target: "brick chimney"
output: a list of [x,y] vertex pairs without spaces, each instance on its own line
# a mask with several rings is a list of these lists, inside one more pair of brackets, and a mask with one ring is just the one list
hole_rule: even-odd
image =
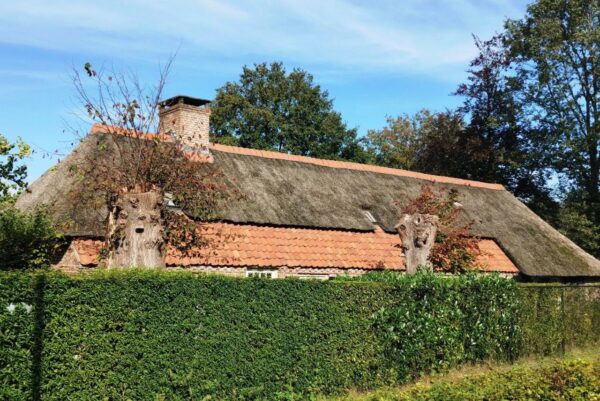
[[209,106],[210,102],[209,100],[194,98],[186,96],[175,96],[161,102],[159,106],[159,129],[160,133],[173,135],[184,147],[185,151],[196,153],[208,153],[209,137],[209,127],[211,110]]

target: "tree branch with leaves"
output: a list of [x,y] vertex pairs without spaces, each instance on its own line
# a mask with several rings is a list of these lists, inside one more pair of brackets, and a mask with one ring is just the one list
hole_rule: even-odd
[[[219,170],[194,157],[176,136],[159,132],[158,116],[162,94],[171,65],[172,59],[160,70],[158,83],[150,87],[142,85],[135,73],[124,74],[114,70],[98,71],[88,62],[84,67],[84,75],[74,70],[73,81],[79,100],[92,123],[96,124],[95,132],[84,136],[95,135],[95,150],[80,163],[69,168],[86,183],[77,187],[80,192],[73,195],[84,205],[93,205],[100,196],[105,199],[109,212],[107,223],[107,244],[108,264],[121,264],[128,259],[133,263],[147,265],[160,265],[167,248],[172,247],[184,253],[206,245],[206,241],[197,234],[193,219],[206,220],[215,218],[218,209],[233,193],[223,181]],[[137,238],[147,236],[144,244],[136,244]],[[170,201],[179,211],[172,211],[168,206]],[[154,256],[144,256],[139,253],[145,252]],[[142,206],[149,210],[141,211]]]
[[0,134],[0,203],[15,198],[19,191],[26,187],[27,166],[22,161],[31,154],[31,148],[19,137],[15,143],[11,143],[4,135]]
[[[401,214],[406,215],[420,214],[424,215],[437,216],[436,222],[437,228],[435,242],[430,251],[428,259],[435,271],[458,273],[476,269],[480,267],[477,259],[481,252],[478,245],[478,238],[471,232],[473,221],[464,222],[462,205],[458,201],[458,191],[442,189],[436,192],[431,186],[423,185],[419,196],[409,201],[402,209]],[[398,199],[397,204],[404,203]]]

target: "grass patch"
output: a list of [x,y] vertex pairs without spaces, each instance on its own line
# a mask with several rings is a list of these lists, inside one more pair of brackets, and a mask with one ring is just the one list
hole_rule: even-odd
[[528,358],[520,360],[514,364],[487,363],[468,366],[450,371],[446,374],[424,377],[416,382],[404,386],[383,388],[375,391],[367,392],[350,391],[341,396],[317,398],[321,401],[422,401],[484,400],[488,401],[501,400],[551,400],[600,401],[600,352],[596,349],[586,349],[569,352],[563,357],[548,357],[540,359]]

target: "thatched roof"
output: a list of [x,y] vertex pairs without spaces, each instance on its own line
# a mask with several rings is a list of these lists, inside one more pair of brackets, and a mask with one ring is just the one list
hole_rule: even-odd
[[[418,196],[422,185],[428,183],[435,187],[453,188],[457,190],[467,218],[474,220],[474,234],[486,238],[493,238],[513,261],[524,275],[535,277],[600,277],[600,261],[585,252],[541,219],[501,186],[417,174],[350,163],[326,162],[313,159],[216,145],[211,150],[214,160],[212,167],[221,170],[229,184],[237,188],[244,196],[228,205],[221,213],[221,218],[228,222],[363,231],[374,231],[374,225],[364,212],[369,211],[385,231],[393,233],[400,207],[394,201],[405,203]],[[72,223],[67,234],[75,236],[103,236],[107,211],[101,201],[93,208],[82,208],[72,202],[68,195],[74,188],[86,184],[69,172],[69,165],[96,151],[98,138],[92,134],[67,159],[40,177],[18,201],[18,207],[27,208],[44,203],[50,206],[57,221]]]
[[89,198],[97,204],[82,207],[79,197],[74,195],[82,193],[82,189],[90,186],[81,172],[88,168],[90,158],[98,156],[98,149],[101,136],[89,135],[64,159],[48,170],[25,190],[16,202],[16,207],[27,210],[40,206],[48,207],[55,222],[63,229],[66,235],[76,237],[104,237],[106,233],[106,223],[108,215],[108,210],[106,204],[106,198],[100,194],[96,196],[90,194]]

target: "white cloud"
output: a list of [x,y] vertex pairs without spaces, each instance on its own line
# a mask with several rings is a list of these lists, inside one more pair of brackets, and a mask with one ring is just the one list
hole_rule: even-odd
[[325,66],[330,69],[348,69],[361,72],[379,70],[438,75],[449,67],[460,65],[462,70],[474,53],[471,32],[485,37],[500,29],[505,16],[517,17],[524,13],[524,1],[477,0],[408,0],[396,1],[308,0],[300,2],[295,0],[225,1],[211,0],[135,1],[65,1],[25,0],[1,2],[0,7],[0,40],[4,42],[66,52],[118,57],[152,58],[170,53],[180,46],[183,58],[195,59],[196,55],[212,54],[224,60],[253,59],[257,61],[283,59],[305,64]]

